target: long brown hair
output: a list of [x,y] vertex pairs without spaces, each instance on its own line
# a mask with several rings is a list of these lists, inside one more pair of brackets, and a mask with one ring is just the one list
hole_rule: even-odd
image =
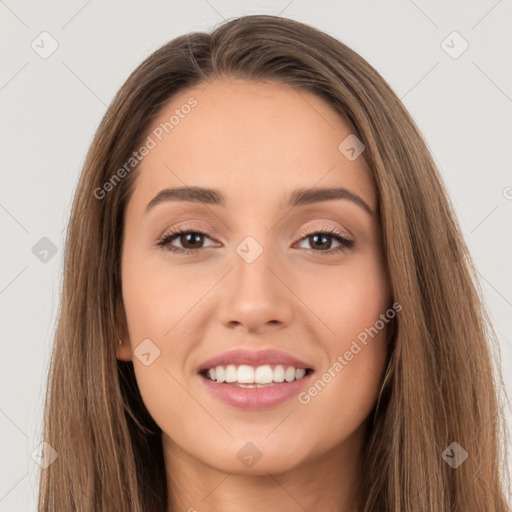
[[[39,512],[101,511],[166,512],[167,486],[161,439],[162,433],[145,408],[136,383],[132,363],[116,359],[118,338],[126,327],[121,295],[120,265],[124,212],[138,171],[136,166],[113,183],[112,178],[142,144],[152,123],[164,105],[178,93],[222,76],[279,82],[318,95],[347,121],[365,147],[364,156],[371,170],[378,193],[383,245],[394,300],[402,305],[395,328],[382,390],[369,423],[364,465],[364,511],[411,512],[506,512],[505,481],[508,474],[502,441],[506,440],[505,422],[499,407],[501,376],[494,352],[496,337],[484,308],[477,276],[442,181],[419,130],[389,85],[364,59],[336,39],[306,24],[275,16],[253,15],[230,20],[209,33],[194,33],[181,36],[160,47],[132,72],[113,100],[93,138],[76,191],[67,235],[63,286],[59,316],[48,379],[43,438],[59,456],[40,476]],[[442,454],[455,441],[468,453],[468,458],[455,470]]]

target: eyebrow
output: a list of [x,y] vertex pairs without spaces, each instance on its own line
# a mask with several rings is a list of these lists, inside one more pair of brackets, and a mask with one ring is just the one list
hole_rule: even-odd
[[[168,201],[174,201],[193,202],[226,207],[226,199],[220,191],[213,189],[195,186],[163,189],[149,202],[144,211],[147,212],[159,204]],[[288,204],[292,207],[301,206],[319,202],[342,199],[351,201],[359,206],[372,216],[374,212],[362,198],[356,194],[344,188],[309,188],[307,189],[297,189],[290,196]]]

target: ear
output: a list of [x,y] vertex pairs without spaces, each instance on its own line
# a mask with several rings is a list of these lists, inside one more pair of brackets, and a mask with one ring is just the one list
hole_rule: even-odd
[[131,361],[133,356],[131,348],[131,342],[129,336],[125,311],[121,298],[117,301],[116,314],[116,332],[119,339],[115,340],[117,351],[117,358],[122,361]]

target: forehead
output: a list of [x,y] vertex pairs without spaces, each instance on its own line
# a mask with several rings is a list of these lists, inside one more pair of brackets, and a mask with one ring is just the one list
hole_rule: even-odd
[[259,200],[284,202],[288,190],[299,188],[343,186],[364,197],[374,210],[376,197],[370,173],[363,157],[350,162],[337,147],[352,132],[345,120],[320,98],[313,94],[284,84],[234,79],[218,79],[212,82],[181,92],[164,106],[148,131],[153,146],[139,166],[134,199],[149,202],[153,196],[163,188],[182,186],[197,186],[222,189],[229,202],[263,204]]

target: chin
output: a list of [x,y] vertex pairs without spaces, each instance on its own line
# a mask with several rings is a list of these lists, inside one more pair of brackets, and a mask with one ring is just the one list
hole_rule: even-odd
[[263,435],[259,438],[255,436],[249,437],[245,440],[238,438],[225,445],[215,443],[215,450],[210,450],[206,459],[203,452],[199,458],[206,464],[222,472],[240,475],[261,475],[283,473],[297,468],[307,457],[299,451],[297,446],[287,443],[283,437],[271,441]]

